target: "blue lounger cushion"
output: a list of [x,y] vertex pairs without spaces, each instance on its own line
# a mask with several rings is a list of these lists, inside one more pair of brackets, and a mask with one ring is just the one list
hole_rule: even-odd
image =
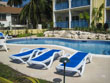
[[[79,63],[80,65],[80,63],[84,58],[84,56],[85,58],[88,53],[81,52],[77,52],[76,54],[72,56],[69,60],[71,61],[67,63],[66,66],[67,67],[76,67]],[[61,66],[64,66],[62,63]]]
[[54,52],[58,52],[62,50],[53,49],[47,52],[42,56],[40,56],[34,59],[31,60],[35,61],[42,61],[47,59],[52,56]]
[[21,57],[22,56],[31,54],[34,50],[43,50],[47,48],[35,48],[37,49],[28,50],[28,51],[17,54],[12,55],[12,56]]

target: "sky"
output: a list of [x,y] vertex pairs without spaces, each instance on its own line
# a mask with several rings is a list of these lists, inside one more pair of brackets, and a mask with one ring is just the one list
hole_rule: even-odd
[[[30,1],[31,0],[25,0],[27,1],[23,1],[23,6]],[[2,0],[6,2],[9,0]]]

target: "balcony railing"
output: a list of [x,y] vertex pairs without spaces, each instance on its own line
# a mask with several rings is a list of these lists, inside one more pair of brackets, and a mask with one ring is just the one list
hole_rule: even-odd
[[88,22],[85,20],[75,20],[71,22],[71,26],[72,28],[77,27],[88,27]]
[[56,3],[55,8],[56,10],[65,9],[69,8],[69,6],[68,2],[64,2],[60,3]]
[[110,6],[110,0],[107,0],[107,6]]
[[69,26],[69,25],[68,21],[63,21],[65,22],[56,22],[56,27],[68,28]]
[[90,5],[90,0],[72,0],[71,3],[71,7],[77,7]]

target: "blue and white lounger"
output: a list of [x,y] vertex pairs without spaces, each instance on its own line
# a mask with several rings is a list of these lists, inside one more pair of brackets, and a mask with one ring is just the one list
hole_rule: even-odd
[[7,39],[8,35],[5,36],[1,31],[0,34],[0,38],[3,39]]
[[[45,50],[47,49],[45,48],[38,48],[34,49],[24,48],[22,49],[21,49],[20,53],[12,55],[8,58],[11,58],[13,60],[18,60],[22,62],[23,63],[25,63],[32,58],[33,58],[34,54],[36,53],[37,56],[39,53],[44,51]],[[23,59],[25,58],[29,58],[25,61]],[[24,52],[24,50],[25,50],[25,51]]]
[[5,36],[1,31],[0,33],[0,46],[3,47],[4,47],[4,48],[8,53],[7,45],[6,47],[6,42],[7,36]]
[[[92,59],[92,58],[91,54],[82,52],[76,52],[76,53],[69,56],[68,59],[71,61],[67,63],[66,64],[65,71],[68,72],[76,72],[80,75],[78,76],[82,76],[83,73],[85,68],[85,64],[87,63],[87,59],[88,59],[90,63]],[[56,67],[56,69],[58,72],[64,70],[64,65],[62,63],[60,64]]]
[[[34,58],[27,62],[29,65],[35,64],[36,65],[40,65],[45,66],[42,68],[46,69],[50,68],[56,56],[61,56],[62,55],[64,51],[62,50],[52,49],[48,51],[42,54],[41,54],[35,58]],[[45,63],[49,62],[49,64],[48,65]]]

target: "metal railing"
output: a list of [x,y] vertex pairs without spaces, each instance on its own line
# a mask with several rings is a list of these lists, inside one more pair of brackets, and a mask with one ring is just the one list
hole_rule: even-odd
[[56,27],[67,28],[69,27],[69,22],[68,21],[64,21],[62,22],[56,22]]
[[65,9],[69,8],[69,3],[67,2],[64,2],[60,3],[56,3],[55,8],[56,10]]
[[75,20],[71,22],[71,26],[72,28],[77,27],[88,27],[88,22],[85,20]]
[[72,0],[71,3],[71,7],[78,7],[83,6],[90,5],[90,0]]
[[106,4],[108,5],[106,6],[110,6],[110,0],[107,0]]

